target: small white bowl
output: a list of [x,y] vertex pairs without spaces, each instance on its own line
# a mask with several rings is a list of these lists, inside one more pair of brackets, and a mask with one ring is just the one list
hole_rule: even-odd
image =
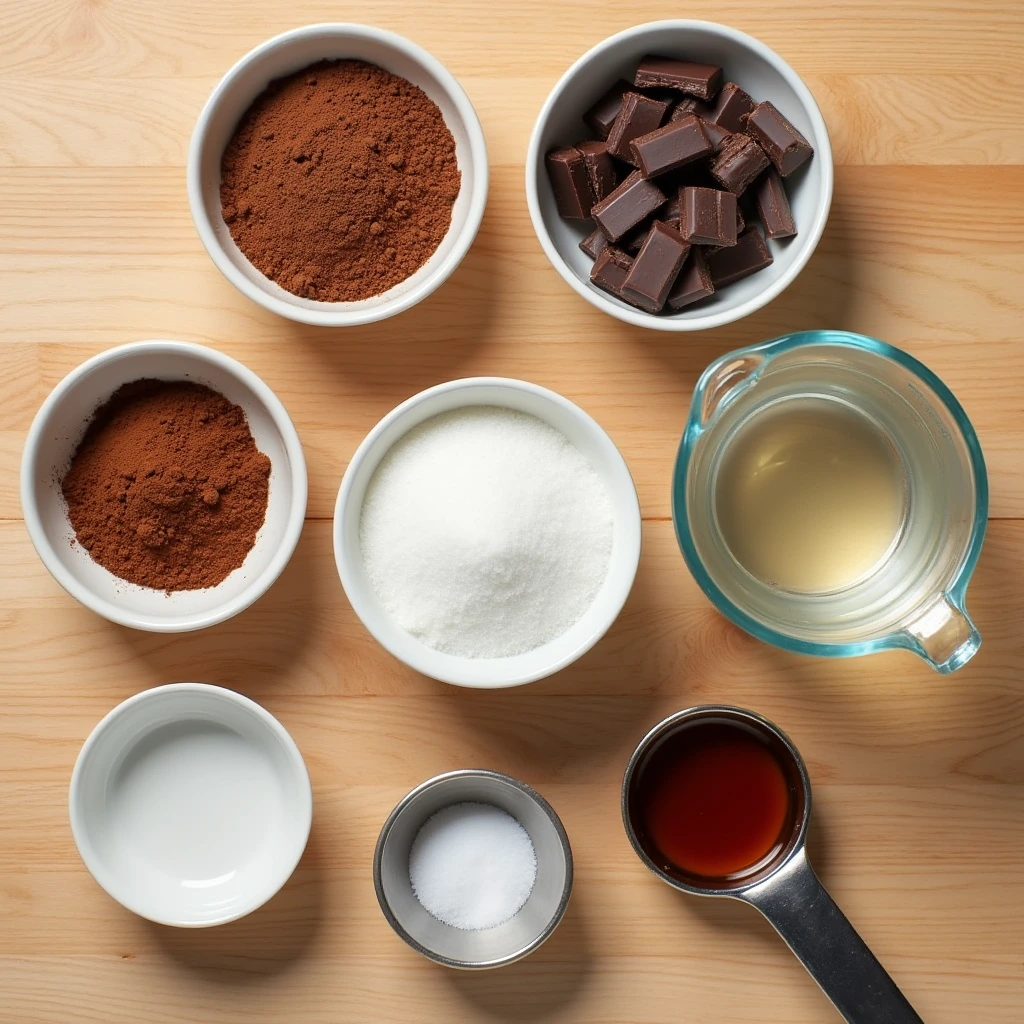
[[[278,577],[292,555],[302,529],[307,501],[307,474],[299,437],[282,403],[258,376],[234,359],[205,346],[173,341],[144,341],[115,348],[86,361],[62,380],[45,400],[29,430],[21,466],[21,502],[28,533],[45,567],[66,591],[97,614],[122,625],[158,632],[183,632],[214,625],[244,610],[262,595]],[[215,588],[170,593],[129,583],[100,566],[75,539],[60,484],[94,411],[121,385],[142,378],[185,379],[209,386],[243,409],[257,447],[271,459],[267,516],[244,563]]]
[[[475,688],[499,688],[523,684],[549,676],[577,660],[601,638],[615,620],[631,590],[639,560],[641,540],[641,517],[636,491],[626,463],[610,438],[595,420],[563,396],[534,384],[509,378],[483,377],[449,381],[413,396],[386,415],[361,442],[345,473],[337,500],[334,521],[334,548],[338,569],[348,600],[367,629],[386,650],[415,670],[440,681]],[[476,405],[500,406],[536,416],[566,436],[587,458],[605,483],[613,512],[613,544],[608,574],[589,609],[566,633],[527,653],[503,658],[468,658],[437,651],[405,631],[383,607],[366,573],[358,534],[365,491],[381,459],[402,436],[426,419],[451,410]]]
[[69,797],[71,827],[78,850],[88,870],[107,893],[132,912],[160,924],[182,927],[205,927],[229,922],[252,912],[278,892],[292,874],[306,846],[312,819],[312,793],[308,773],[300,752],[284,727],[260,705],[228,689],[201,683],[175,683],[143,691],[115,707],[95,727],[82,748],[72,774]]
[[[302,27],[271,38],[242,57],[216,86],[199,117],[190,142],[187,165],[187,182],[190,207],[199,236],[218,269],[247,297],[280,316],[313,325],[332,327],[357,325],[382,320],[406,310],[428,296],[450,276],[470,248],[482,219],[488,188],[488,162],[484,135],[472,103],[453,75],[432,55],[403,36],[367,25],[327,23]],[[462,178],[448,233],[432,256],[413,275],[381,295],[354,302],[322,302],[294,296],[258,271],[237,247],[222,216],[220,195],[221,157],[240,119],[269,82],[325,59],[354,58],[378,65],[418,86],[438,106],[455,141],[457,161]]]
[[[690,20],[668,20],[640,25],[605,39],[573,64],[551,91],[539,114],[529,144],[526,162],[526,193],[534,229],[550,261],[570,286],[596,307],[621,320],[638,326],[667,331],[694,331],[723,326],[755,312],[780,294],[800,273],[817,246],[828,218],[833,188],[833,160],[827,129],[815,100],[796,72],[774,51],[746,33],[715,23]],[[679,57],[722,66],[726,81],[736,81],[756,101],[771,100],[808,140],[815,149],[814,158],[785,182],[799,234],[794,239],[767,241],[775,261],[768,268],[728,286],[704,302],[670,315],[655,315],[639,310],[589,284],[592,261],[577,246],[590,228],[590,222],[568,222],[559,217],[543,159],[548,151],[592,136],[581,115],[620,77],[632,79],[638,61],[647,53]]]

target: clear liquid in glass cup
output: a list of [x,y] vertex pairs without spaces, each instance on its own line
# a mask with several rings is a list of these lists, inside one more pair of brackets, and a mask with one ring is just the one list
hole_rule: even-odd
[[929,370],[905,353],[872,339],[842,332],[804,332],[731,353],[712,363],[699,380],[677,463],[673,491],[673,515],[683,554],[702,588],[725,615],[759,638],[788,649],[827,656],[851,656],[899,646],[914,651],[944,673],[958,668],[975,653],[982,639],[964,611],[964,593],[982,544],[987,514],[987,478],[975,432],[953,395]]

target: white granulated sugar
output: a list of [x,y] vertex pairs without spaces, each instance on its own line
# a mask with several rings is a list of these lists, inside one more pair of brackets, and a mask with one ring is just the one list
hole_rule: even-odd
[[409,866],[410,881],[416,897],[430,914],[449,926],[464,930],[481,930],[496,927],[514,916],[528,899],[536,880],[537,866],[535,851],[528,833],[514,817],[495,806],[473,802],[464,802],[445,807],[427,819],[415,838],[410,851]]
[[401,438],[383,458],[368,486],[361,515],[360,534],[362,554],[369,578],[384,607],[405,630],[432,648],[455,655],[478,658],[510,656],[530,651],[568,631],[588,609],[607,575],[612,545],[613,515],[605,485],[584,455],[560,432],[536,417],[500,407],[476,406],[442,414],[423,423]]

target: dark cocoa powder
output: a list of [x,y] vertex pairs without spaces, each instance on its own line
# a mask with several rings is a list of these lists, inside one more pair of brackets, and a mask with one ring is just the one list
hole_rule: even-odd
[[95,412],[61,485],[75,535],[94,560],[120,578],[144,586],[173,592],[216,586],[243,563],[266,516],[271,460],[257,449],[243,410],[209,388],[192,382],[143,379],[123,385]]
[[357,60],[324,61],[270,83],[242,118],[222,157],[221,203],[224,219],[239,249],[258,270],[293,294],[325,302],[352,301],[379,295],[409,277],[432,255],[448,231],[461,180],[453,138],[436,104],[420,88],[377,66]]

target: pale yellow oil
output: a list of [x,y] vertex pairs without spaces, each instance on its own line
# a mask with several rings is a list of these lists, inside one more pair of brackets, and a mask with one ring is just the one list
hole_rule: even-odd
[[795,592],[829,592],[848,586],[866,576],[886,556],[900,533],[905,513],[906,489],[900,458],[886,434],[868,417],[837,400],[801,396],[781,401],[752,416],[742,425],[723,452],[715,483],[715,513],[722,536],[734,557],[751,575],[772,586]]

